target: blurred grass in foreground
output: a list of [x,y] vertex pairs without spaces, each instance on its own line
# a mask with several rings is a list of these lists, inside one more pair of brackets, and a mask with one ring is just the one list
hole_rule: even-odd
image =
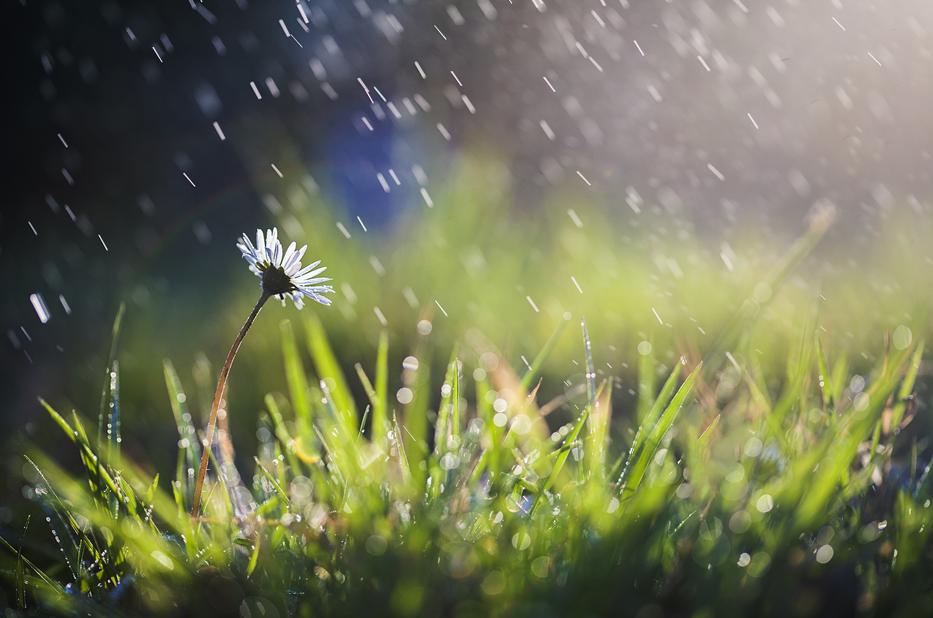
[[[75,444],[77,456],[31,450],[24,469],[38,511],[21,535],[5,535],[1,566],[10,586],[9,605],[38,613],[238,613],[249,616],[384,613],[401,615],[766,614],[827,615],[859,612],[921,615],[933,612],[929,416],[922,372],[930,289],[923,249],[898,237],[924,233],[926,221],[894,222],[850,259],[838,238],[815,263],[809,256],[828,224],[819,214],[796,243],[744,229],[730,244],[711,250],[681,218],[645,207],[642,220],[623,230],[574,197],[562,195],[537,218],[508,210],[508,188],[490,167],[472,164],[432,199],[437,206],[414,213],[383,238],[339,235],[335,221],[297,189],[276,212],[287,236],[311,240],[311,251],[331,265],[340,297],[333,310],[299,315],[297,325],[264,313],[233,374],[228,405],[234,430],[253,426],[249,393],[263,392],[254,443],[236,438],[238,467],[214,460],[204,519],[195,527],[188,517],[204,400],[187,393],[211,387],[210,366],[196,366],[192,377],[166,360],[162,393],[115,362],[131,354],[138,370],[151,332],[138,320],[112,358],[96,424],[43,403],[51,418]],[[177,424],[176,466],[156,471],[144,461],[163,458],[137,434],[134,461],[124,456],[120,430],[133,434],[132,400],[142,393],[161,414],[148,425]],[[200,338],[234,331],[241,314],[196,325]],[[244,305],[257,291],[243,287]]]

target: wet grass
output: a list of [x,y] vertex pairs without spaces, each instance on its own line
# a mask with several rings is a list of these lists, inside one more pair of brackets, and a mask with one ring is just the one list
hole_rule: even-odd
[[[585,324],[558,324],[555,338],[576,338],[583,375],[567,383],[560,401],[541,401],[539,370],[552,344],[522,373],[492,348],[477,342],[449,351],[444,375],[429,376],[431,364],[407,360],[400,384],[390,384],[388,338],[382,338],[371,367],[344,373],[317,318],[307,315],[299,325],[281,324],[282,358],[288,394],[271,393],[259,418],[259,446],[249,478],[215,458],[202,519],[194,523],[189,515],[199,444],[182,382],[169,362],[165,364],[166,391],[180,435],[176,471],[169,479],[121,456],[119,374],[113,358],[96,436],[77,414],[64,415],[43,401],[49,420],[74,442],[74,453],[27,455],[27,475],[46,520],[28,523],[28,537],[53,537],[52,554],[28,555],[19,539],[6,539],[5,570],[22,611],[127,615],[227,611],[252,615],[317,614],[548,615],[617,613],[670,614],[725,613],[819,615],[899,610],[907,616],[930,608],[930,486],[926,438],[910,430],[918,407],[913,395],[925,348],[900,332],[863,376],[847,371],[852,359],[827,354],[815,329],[805,327],[782,375],[771,375],[759,365],[755,340],[743,338],[741,328],[705,359],[686,354],[665,365],[646,350],[639,367],[645,375],[635,408],[618,413],[618,382],[597,372]],[[350,380],[358,380],[367,398],[356,401]]]
[[[57,431],[72,443],[69,451],[30,447],[21,460],[31,511],[1,537],[0,565],[13,615],[513,615],[933,615],[929,397],[924,346],[929,287],[912,243],[887,242],[887,256],[909,253],[857,278],[836,263],[816,274],[800,268],[830,224],[818,216],[798,241],[772,253],[729,246],[711,254],[663,214],[652,230],[669,230],[644,248],[634,228],[624,238],[584,205],[562,206],[552,218],[490,217],[497,203],[458,203],[476,191],[455,187],[435,195],[439,208],[405,223],[384,246],[335,236],[326,212],[310,217],[307,204],[280,214],[287,234],[312,240],[312,252],[333,259],[339,299],[330,311],[263,315],[233,374],[223,431],[256,425],[253,441],[221,437],[215,443],[201,519],[190,518],[210,369],[163,362],[158,393],[120,366],[127,355],[139,367],[155,329],[143,320],[117,345],[122,319],[116,321],[97,418],[84,418],[59,401],[43,402],[39,439]],[[182,337],[202,337],[225,321],[177,320]],[[168,456],[156,425],[172,426],[177,428],[177,446]],[[471,188],[494,177],[482,169],[458,181]],[[140,400],[162,415],[141,420]],[[123,433],[132,436],[133,457],[124,453]],[[152,440],[133,427],[144,420]]]

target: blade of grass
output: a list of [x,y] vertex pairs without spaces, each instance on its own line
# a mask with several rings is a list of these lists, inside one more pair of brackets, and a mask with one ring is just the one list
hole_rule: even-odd
[[544,364],[552,353],[558,342],[569,320],[561,320],[543,347],[534,359],[527,371],[521,379],[521,387],[523,392],[528,392],[534,382],[538,376]]
[[289,320],[284,320],[280,325],[285,372],[291,404],[297,421],[300,435],[310,434],[312,408],[308,397],[309,389],[307,380],[300,356],[292,324]]
[[321,322],[312,314],[306,320],[307,344],[319,378],[329,382],[328,386],[333,404],[338,413],[345,430],[350,433],[355,432],[358,425],[357,410],[342,371],[327,338]]
[[624,501],[636,493],[645,476],[649,465],[653,459],[664,437],[673,425],[681,409],[692,393],[695,380],[703,366],[701,362],[687,377],[668,404],[636,453],[634,459],[629,462],[623,471],[619,492],[620,498]]
[[913,392],[917,376],[922,362],[922,358],[924,351],[924,342],[920,341],[917,345],[912,356],[906,373],[900,387],[897,392],[896,396],[896,400],[892,410],[891,421],[891,430],[896,432],[898,429],[903,418],[906,407],[907,400]]
[[103,383],[99,406],[99,411],[97,441],[98,446],[102,447],[104,420],[107,415],[107,409],[110,402],[111,374],[112,367],[116,356],[118,346],[119,336],[122,326],[122,322],[125,311],[125,304],[121,303],[117,311],[111,330],[111,343],[108,354],[105,370],[105,378]]
[[376,364],[374,397],[372,401],[373,411],[373,442],[381,445],[385,443],[386,435],[389,429],[388,408],[388,335],[387,331],[382,331],[379,339]]

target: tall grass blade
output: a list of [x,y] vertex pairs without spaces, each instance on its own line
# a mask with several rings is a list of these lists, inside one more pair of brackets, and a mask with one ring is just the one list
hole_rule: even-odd
[[520,384],[523,392],[527,392],[531,387],[540,373],[543,366],[552,353],[565,329],[568,322],[567,320],[561,320],[543,347],[533,360],[530,366],[522,378]]
[[308,348],[319,379],[328,382],[328,387],[333,404],[346,431],[355,432],[358,425],[357,410],[345,378],[327,338],[322,324],[316,316],[311,315],[305,320]]
[[300,430],[299,435],[309,435],[312,420],[312,410],[309,398],[309,387],[303,365],[300,356],[292,324],[289,320],[285,320],[280,324],[285,372],[291,404]]
[[697,377],[703,366],[702,362],[689,374],[660,415],[657,421],[642,441],[623,471],[619,489],[620,497],[623,501],[630,498],[636,493],[646,474],[648,468],[663,440],[673,425],[681,409],[693,392],[693,386]]
[[102,446],[102,443],[105,420],[108,416],[108,410],[111,406],[111,378],[113,366],[116,357],[123,318],[125,311],[125,304],[121,303],[117,311],[111,330],[111,343],[107,358],[104,375],[104,380],[99,405],[99,409],[97,442],[98,446]]

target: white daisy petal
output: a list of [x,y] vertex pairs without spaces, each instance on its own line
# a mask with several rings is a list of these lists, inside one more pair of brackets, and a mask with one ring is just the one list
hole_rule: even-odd
[[330,281],[330,278],[317,278],[306,281],[300,282],[295,282],[296,286],[304,288],[310,288]]
[[255,254],[256,250],[248,235],[244,233],[242,237],[242,243],[249,251],[251,253]]
[[295,276],[298,277],[302,276],[308,272],[312,270],[320,264],[320,259],[309,264],[297,272]]
[[276,246],[280,245],[278,238],[278,233],[277,228],[274,227],[267,231],[267,247],[271,247],[274,250]]
[[301,260],[308,246],[305,245],[298,249],[292,257],[291,263],[283,266],[283,268],[288,276],[294,276],[301,268]]
[[277,232],[275,228],[270,232],[267,238],[267,248],[269,252],[269,261],[275,266],[280,266],[281,249],[281,245],[277,237]]
[[288,246],[284,253],[281,264],[284,270],[284,268],[288,263],[291,259],[295,251],[296,244],[293,240]]
[[[300,260],[306,250],[306,246],[302,246],[301,248],[294,251],[283,259],[282,268],[289,276],[293,275],[300,267]],[[291,246],[295,246],[293,242]]]
[[304,280],[316,277],[326,271],[326,267],[321,267],[315,270],[302,274],[300,273],[292,278],[295,280]]
[[317,293],[312,291],[306,291],[304,294],[313,300],[323,305],[330,305],[332,301],[328,298]]

